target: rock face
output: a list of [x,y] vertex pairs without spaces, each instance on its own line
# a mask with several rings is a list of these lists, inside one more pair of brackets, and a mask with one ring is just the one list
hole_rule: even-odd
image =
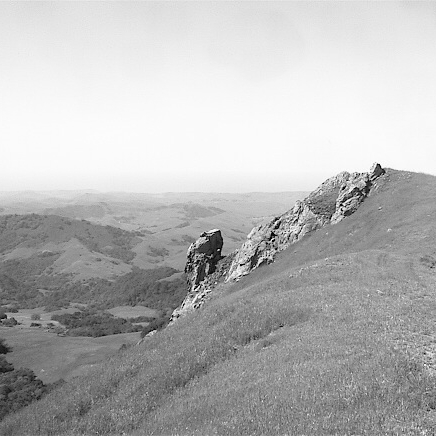
[[354,213],[368,195],[375,180],[385,172],[383,168],[377,163],[376,163],[371,167],[370,172],[361,174],[357,173],[351,174],[349,180],[342,185],[336,202],[336,209],[331,219],[331,223],[334,224],[339,222],[344,218]]
[[202,233],[197,241],[191,244],[187,253],[187,261],[184,272],[188,274],[188,280],[193,290],[206,276],[214,272],[217,264],[221,257],[221,252],[223,245],[223,239],[220,230],[215,229]]
[[249,234],[246,241],[240,249],[223,259],[221,252],[223,245],[223,240],[220,230],[216,229],[202,233],[199,239],[189,247],[187,254],[187,263],[184,271],[188,276],[189,291],[181,306],[174,311],[171,317],[170,325],[178,318],[202,306],[210,293],[220,278],[226,277],[226,281],[237,280],[262,264],[273,262],[276,253],[285,249],[308,233],[329,224],[335,224],[355,212],[374,187],[377,179],[385,173],[384,169],[378,164],[374,164],[368,173],[354,173],[342,172],[324,182],[303,201],[297,201],[293,208],[266,224],[255,227]]
[[180,307],[173,312],[170,322],[200,307],[211,290],[214,283],[207,279],[214,276],[218,263],[222,258],[221,253],[223,242],[221,231],[216,228],[207,232],[202,233],[199,239],[190,246],[187,253],[187,262],[185,268],[185,272],[188,277],[189,292],[182,303]]
[[292,209],[280,216],[275,218],[267,224],[255,227],[249,234],[246,241],[237,252],[228,272],[226,281],[237,280],[262,264],[272,262],[276,253],[285,249],[290,245],[301,239],[307,233],[329,224],[335,224],[356,211],[359,206],[369,194],[377,178],[385,172],[381,166],[375,163],[368,173],[353,173],[343,172],[327,180],[316,189],[303,201],[298,201]]

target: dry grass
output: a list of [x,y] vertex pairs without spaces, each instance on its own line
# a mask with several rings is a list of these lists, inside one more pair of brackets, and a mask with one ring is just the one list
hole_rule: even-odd
[[107,336],[98,338],[82,337],[59,337],[54,333],[50,333],[38,328],[15,328],[0,327],[0,337],[5,339],[8,344],[13,347],[13,352],[7,355],[7,359],[17,367],[26,367],[32,369],[42,381],[49,383],[62,379],[69,380],[76,376],[86,374],[102,361],[106,360],[115,354],[123,344],[135,344],[139,339],[139,333],[132,333]]
[[159,311],[140,305],[135,306],[118,306],[108,310],[108,312],[117,317],[125,318],[125,319],[129,318],[133,318],[141,316],[153,317],[157,317],[159,315]]
[[424,256],[435,254],[436,227],[435,216],[436,183],[433,177],[392,171],[378,189],[353,216],[334,226],[316,232],[282,254],[275,264],[260,268],[236,284],[220,286],[204,308],[107,362],[87,376],[79,378],[18,414],[7,418],[0,426],[0,434],[10,435],[195,435],[435,435],[436,388],[431,366],[424,358],[436,321],[436,280],[434,270],[419,260]]

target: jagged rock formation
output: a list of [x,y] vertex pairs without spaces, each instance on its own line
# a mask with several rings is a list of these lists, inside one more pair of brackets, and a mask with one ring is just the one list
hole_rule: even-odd
[[188,276],[189,291],[181,306],[174,311],[170,320],[170,324],[178,318],[202,306],[207,297],[220,279],[225,275],[226,281],[237,280],[262,264],[272,262],[277,252],[282,251],[308,233],[329,224],[335,224],[356,211],[359,206],[370,193],[375,184],[376,179],[385,173],[384,169],[376,162],[367,173],[354,173],[342,172],[324,182],[303,201],[297,201],[293,208],[266,224],[253,228],[241,248],[227,257],[225,261],[220,263],[223,240],[220,230],[216,229],[203,233],[198,240],[189,247],[187,254],[187,263],[184,271]]
[[220,230],[214,229],[207,232],[202,233],[198,240],[190,245],[187,254],[187,262],[185,268],[188,284],[190,290],[179,308],[174,311],[171,317],[171,322],[191,311],[200,307],[211,290],[215,281],[217,273],[222,276],[222,269],[216,271],[218,262],[222,259],[221,251],[223,246],[223,239]]
[[336,209],[331,219],[331,223],[334,224],[340,221],[347,216],[355,212],[359,206],[368,195],[373,185],[373,182],[386,171],[377,163],[375,163],[370,170],[369,173],[362,173],[364,174],[355,173],[351,174],[349,179],[346,183],[342,185],[336,202]]
[[255,227],[247,236],[247,240],[237,252],[227,275],[227,281],[236,280],[247,274],[253,269],[263,264],[272,262],[276,253],[285,249],[290,245],[301,239],[307,233],[329,224],[335,224],[355,212],[364,199],[368,196],[377,178],[385,172],[379,164],[375,163],[368,173],[353,173],[343,172],[327,180],[316,189],[303,201],[298,201],[292,209],[280,216],[275,218],[267,224]]
[[185,273],[188,274],[188,281],[191,285],[191,289],[195,288],[199,283],[203,281],[206,276],[214,272],[218,261],[221,259],[221,252],[223,245],[223,239],[220,230],[214,229],[207,232],[202,233],[197,241],[191,244],[187,253],[187,262],[185,268]]

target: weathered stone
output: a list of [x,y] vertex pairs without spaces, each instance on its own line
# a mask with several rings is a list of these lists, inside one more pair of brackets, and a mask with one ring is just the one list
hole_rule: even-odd
[[328,220],[322,215],[317,215],[313,213],[307,204],[302,201],[297,201],[293,209],[274,219],[269,223],[255,227],[249,234],[246,241],[238,251],[227,275],[227,281],[236,279],[247,274],[252,270],[263,264],[267,264],[272,262],[276,253],[285,249],[291,244],[302,238],[306,234],[311,231],[323,226]]
[[371,168],[369,174],[370,180],[372,181],[376,179],[380,176],[384,174],[385,174],[385,170],[383,169],[379,163],[374,163]]
[[379,164],[374,164],[369,173],[354,173],[342,172],[324,182],[303,201],[297,201],[293,208],[268,223],[253,228],[241,248],[218,263],[222,258],[221,253],[223,242],[220,230],[216,229],[203,233],[197,241],[189,246],[185,271],[188,275],[189,291],[181,306],[174,311],[172,315],[170,325],[178,318],[202,306],[221,277],[226,276],[226,281],[238,279],[261,265],[273,262],[277,252],[284,250],[308,233],[330,224],[335,224],[354,212],[370,192],[375,180],[385,172]]
[[184,272],[188,274],[188,279],[191,289],[195,288],[206,276],[214,272],[216,267],[217,262],[221,259],[221,252],[223,245],[223,239],[220,230],[214,229],[207,232],[203,232],[198,240],[191,244],[187,253],[187,261]]
[[335,224],[339,222],[347,216],[353,214],[368,195],[375,180],[380,176],[386,172],[378,163],[374,163],[369,173],[361,173],[363,174],[356,173],[342,185],[336,202],[336,210],[331,219],[331,223]]
[[223,239],[220,230],[214,229],[207,232],[202,233],[199,239],[190,245],[187,254],[187,262],[185,268],[185,273],[187,274],[188,288],[188,292],[180,307],[174,310],[171,316],[170,323],[192,311],[201,307],[214,285],[208,279],[208,277],[213,277],[218,263],[222,257],[221,253],[223,245]]
[[342,172],[324,182],[305,199],[297,202],[292,209],[266,224],[255,227],[249,234],[246,241],[237,252],[227,275],[227,280],[237,280],[259,266],[273,261],[276,253],[283,250],[300,239],[306,234],[330,223],[335,224],[354,212],[369,193],[374,180],[385,172],[379,164],[374,164],[369,173],[354,173]]

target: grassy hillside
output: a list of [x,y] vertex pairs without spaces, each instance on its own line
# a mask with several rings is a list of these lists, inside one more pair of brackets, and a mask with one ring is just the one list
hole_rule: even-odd
[[8,354],[7,359],[17,368],[22,367],[31,368],[39,379],[46,383],[52,383],[62,379],[69,381],[74,377],[88,373],[97,363],[108,359],[115,354],[123,344],[134,344],[138,342],[139,333],[129,333],[95,338],[89,337],[60,337],[53,333],[49,333],[37,328],[14,328],[0,327],[0,337],[5,339],[12,348],[12,353]]
[[[0,216],[0,305],[15,305],[20,307],[55,306],[59,307],[68,306],[69,302],[92,303],[112,307],[122,304],[144,303],[158,309],[177,306],[183,298],[185,288],[183,278],[171,283],[158,281],[179,272],[171,267],[156,267],[145,270],[132,265],[136,253],[132,250],[142,241],[140,233],[123,230],[115,227],[97,225],[85,220],[68,219],[60,216],[30,214]],[[175,291],[181,294],[174,296]]]
[[[292,207],[297,199],[302,199],[307,193],[301,192],[228,194],[224,193],[176,193],[154,194],[78,192],[72,191],[0,193],[0,214],[27,214],[32,213],[61,216],[73,220],[85,219],[94,224],[115,227],[136,233],[140,240],[133,248],[133,265],[143,269],[149,269],[158,266],[167,266],[182,270],[185,264],[187,247],[205,229],[219,228],[226,237],[225,252],[230,252],[239,247],[253,226]],[[72,242],[66,249],[70,253],[58,261],[57,266],[59,270],[64,269],[67,273],[71,272],[70,264],[74,269],[74,262],[69,262],[73,257],[77,258],[81,255],[81,273],[85,278],[94,275],[110,275],[113,265],[103,257],[98,264],[96,259],[80,247],[81,240]],[[19,257],[28,254],[30,249],[16,249],[12,256]],[[128,266],[119,264],[116,274],[122,273]]]
[[[84,220],[72,220],[62,217],[30,214],[28,215],[10,215],[0,216],[0,270],[3,275],[9,277],[19,283],[23,287],[32,287],[38,286],[44,288],[43,275],[47,282],[53,282],[57,279],[64,281],[76,281],[93,277],[106,278],[128,273],[132,270],[131,262],[136,255],[132,250],[141,240],[136,234],[113,227],[96,225]],[[37,277],[41,278],[38,283],[34,282]],[[11,287],[5,286],[6,290]]]
[[[96,251],[126,262],[130,261],[135,257],[131,250],[139,241],[135,234],[113,227],[96,226],[85,220],[71,220],[63,217],[52,215],[45,215],[30,214],[26,215],[10,215],[0,216],[0,253],[5,254],[16,248],[29,249],[29,255],[33,254],[32,249],[47,243],[46,252],[50,252],[49,246],[67,242],[74,238],[78,240],[89,250]],[[13,253],[8,256],[9,260],[15,257]]]
[[0,425],[0,433],[6,435],[224,435],[430,435],[436,432],[435,335],[436,311],[436,177],[389,170],[377,188],[355,213],[338,224],[320,229],[281,253],[275,263],[259,268],[236,283],[218,285],[210,301],[201,309],[92,370],[87,376],[79,377],[15,415],[7,417]]

